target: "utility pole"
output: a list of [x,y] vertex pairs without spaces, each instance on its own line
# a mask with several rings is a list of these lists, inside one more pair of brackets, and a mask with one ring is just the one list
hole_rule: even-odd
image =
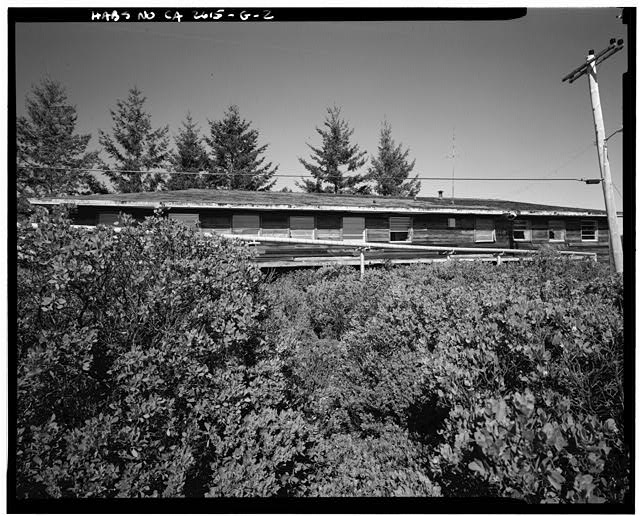
[[623,255],[621,238],[618,230],[617,217],[606,145],[606,138],[597,79],[596,64],[600,63],[623,48],[623,40],[611,39],[609,47],[596,54],[590,49],[585,64],[579,67],[563,78],[563,83],[566,79],[571,83],[583,75],[588,74],[591,103],[595,129],[600,172],[609,229],[610,244],[612,250],[614,266],[617,273],[623,273]]

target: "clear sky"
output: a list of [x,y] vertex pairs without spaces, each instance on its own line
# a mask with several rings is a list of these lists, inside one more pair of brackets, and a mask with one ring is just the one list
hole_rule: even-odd
[[[16,30],[17,114],[24,114],[24,99],[31,86],[47,75],[65,84],[71,102],[77,106],[79,132],[92,133],[91,147],[98,148],[98,129],[110,131],[112,124],[109,112],[134,84],[144,92],[154,128],[166,124],[174,136],[188,110],[205,133],[209,130],[207,121],[221,118],[227,106],[233,102],[260,133],[260,142],[268,144],[267,158],[280,166],[279,174],[307,174],[297,157],[310,157],[305,143],[319,144],[315,127],[322,124],[327,107],[337,104],[355,132],[354,141],[370,154],[376,153],[381,121],[386,117],[392,126],[394,139],[410,149],[410,156],[416,160],[415,172],[422,176],[451,177],[453,166],[457,177],[509,177],[516,178],[599,177],[592,113],[586,76],[571,85],[560,82],[563,76],[584,62],[588,49],[601,50],[612,37],[626,39],[626,27],[617,16],[622,11],[613,8],[530,9],[525,18],[508,21],[307,22],[219,23],[214,22],[110,24],[72,23],[18,24]],[[472,182],[455,182],[455,197],[482,197],[604,209],[602,187],[576,182]],[[622,74],[627,68],[627,49],[606,60],[597,70],[607,135],[622,126]],[[622,210],[622,138],[619,134],[610,140],[609,154],[617,207]],[[423,181],[420,195],[451,194],[451,181]],[[294,178],[279,178],[275,188],[293,187]],[[450,159],[454,130],[456,158]]]

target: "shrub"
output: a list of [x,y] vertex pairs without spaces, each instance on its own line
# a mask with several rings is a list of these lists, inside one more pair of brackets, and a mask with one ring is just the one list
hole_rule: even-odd
[[[37,228],[20,226],[18,234],[18,414],[17,485],[19,497],[50,496],[174,496],[203,493],[209,480],[211,455],[207,450],[208,428],[221,424],[218,395],[224,388],[223,373],[234,368],[252,369],[267,354],[260,325],[266,311],[259,293],[260,271],[247,260],[251,253],[246,246],[215,238],[203,239],[188,227],[155,217],[135,226],[125,219],[119,232],[103,226],[90,233],[70,226],[69,221],[60,217],[37,218]],[[241,386],[252,375],[241,374]]]
[[[357,470],[366,458],[362,446],[380,449],[391,446],[388,428],[396,428],[417,451],[423,473],[441,484],[445,494],[455,496],[509,496],[533,502],[621,501],[628,487],[628,451],[622,440],[624,403],[622,387],[623,331],[621,280],[596,263],[561,260],[548,252],[532,262],[498,267],[474,262],[368,271],[361,282],[350,272],[300,273],[269,286],[281,303],[303,318],[293,319],[301,330],[292,337],[284,315],[268,336],[276,342],[279,335],[290,335],[288,382],[306,403],[305,412],[317,422],[325,438],[345,443],[339,459],[334,451],[332,456]],[[324,492],[340,493],[339,484],[358,490],[359,482],[347,476],[323,488]],[[536,411],[523,413],[522,404],[531,399]],[[305,325],[314,329],[313,335],[304,332]]]

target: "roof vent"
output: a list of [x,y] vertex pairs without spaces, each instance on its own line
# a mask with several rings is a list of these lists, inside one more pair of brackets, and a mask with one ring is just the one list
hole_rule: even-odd
[[443,190],[438,190],[438,198],[441,199],[443,198]]

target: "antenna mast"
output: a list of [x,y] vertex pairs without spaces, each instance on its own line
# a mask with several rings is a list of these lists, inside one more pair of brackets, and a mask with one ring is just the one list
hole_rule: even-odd
[[455,204],[455,160],[456,156],[455,139],[455,126],[452,133],[452,150],[450,155],[444,156],[448,159],[452,159],[452,165],[451,186],[451,204]]

